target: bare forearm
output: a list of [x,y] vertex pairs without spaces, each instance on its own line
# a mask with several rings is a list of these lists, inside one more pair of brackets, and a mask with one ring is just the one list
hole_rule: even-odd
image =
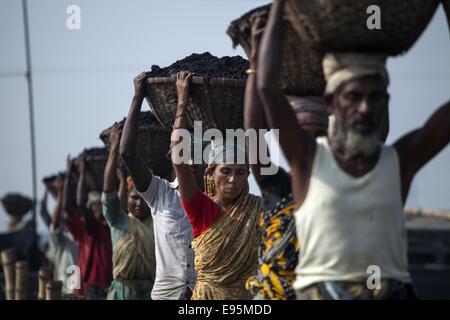
[[54,228],[56,228],[59,226],[60,222],[61,215],[62,209],[62,193],[58,191],[56,204],[53,211],[51,222]]
[[[253,148],[254,146],[249,145],[250,141],[247,139],[247,145],[248,155],[251,166],[252,173],[257,181],[261,180],[261,165],[259,157],[259,150],[262,149],[268,150],[265,139],[259,139],[259,134],[258,130],[263,128],[265,124],[264,112],[262,106],[262,102],[259,97],[257,90],[257,74],[253,73],[248,75],[244,100],[244,124],[245,130],[252,129],[256,130],[257,147]],[[256,70],[257,66],[256,61],[251,61],[250,69]]]
[[282,30],[282,13],[284,1],[283,0],[279,0],[274,2],[270,11],[269,18],[261,43],[261,48],[258,57],[258,86],[267,90],[281,91],[279,87],[279,81],[281,69],[281,60],[282,50],[281,46],[282,44],[281,40]]
[[[194,175],[190,168],[188,164],[183,161],[178,162],[174,160],[174,167],[175,171],[179,184],[180,195],[182,200],[187,201],[191,200],[194,197],[195,193],[198,188]],[[174,120],[174,133],[178,133],[178,130],[187,130],[182,128],[186,128],[187,122],[186,115],[187,111],[188,101],[179,98],[177,112],[175,122]],[[178,143],[182,142],[177,137],[173,135],[171,143],[173,149]],[[180,156],[184,156],[181,153]],[[181,128],[179,129],[175,129],[176,128]]]
[[47,209],[47,200],[46,202],[47,196],[47,192],[44,196],[43,200],[41,201],[41,205],[40,209],[41,217],[47,226],[49,226],[51,221],[51,219]]
[[64,180],[63,191],[62,198],[62,202],[63,210],[69,213],[70,214],[74,208],[74,205],[72,201],[72,196],[71,196],[73,191],[71,187],[71,171],[67,171],[66,177]]
[[138,132],[139,117],[143,101],[143,97],[137,96],[133,96],[132,103],[129,112],[124,125],[120,145],[120,153],[122,157],[126,161],[127,157],[135,156],[136,152],[136,148]]
[[120,202],[120,205],[123,211],[126,212],[128,211],[127,191],[127,187],[125,179],[121,179],[120,181],[118,193],[119,198]]
[[133,180],[137,190],[141,192],[145,191],[150,183],[153,176],[149,172],[148,168],[141,158],[139,158],[136,152],[137,139],[138,135],[138,131],[139,117],[143,100],[143,97],[138,96],[134,96],[132,102],[128,115],[123,128],[119,149],[121,159],[123,160]]
[[77,188],[76,199],[76,203],[77,207],[82,208],[84,209],[86,204],[87,199],[86,184],[86,173],[83,171],[81,171],[80,174],[78,181]]
[[116,188],[116,184],[117,179],[116,174],[117,160],[118,156],[117,151],[118,153],[117,147],[113,147],[115,148],[111,148],[105,169],[104,173],[104,177],[103,190],[106,193],[113,192]]

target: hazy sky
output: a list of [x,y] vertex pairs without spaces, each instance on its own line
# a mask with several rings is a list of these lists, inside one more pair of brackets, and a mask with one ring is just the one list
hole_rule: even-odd
[[[64,169],[66,154],[77,155],[86,147],[103,145],[98,137],[100,132],[127,114],[133,92],[132,77],[156,64],[164,67],[195,52],[200,53],[208,51],[217,56],[234,55],[246,56],[241,48],[234,50],[225,32],[230,22],[249,10],[269,2],[256,0],[83,0],[28,0],[31,31],[31,48],[33,69],[38,182],[38,196],[42,195],[44,187],[41,181],[43,177]],[[21,0],[0,0],[0,134],[2,155],[0,159],[0,197],[7,192],[20,192],[32,196],[27,84],[23,74],[26,68]],[[445,15],[440,5],[430,24],[414,47],[405,56],[389,59],[391,129],[388,139],[389,144],[408,131],[423,124],[435,109],[450,98],[450,39]],[[450,209],[449,191],[450,179],[450,149],[448,147],[416,176],[406,206],[433,209]],[[69,30],[66,26],[66,8],[73,3],[81,8],[81,30]],[[7,229],[7,216],[0,207],[0,232]],[[250,191],[260,194],[252,179]],[[38,216],[40,232],[46,230]],[[148,105],[144,102],[143,110],[148,110]],[[54,201],[48,203],[51,211]],[[281,164],[287,166],[283,158]]]

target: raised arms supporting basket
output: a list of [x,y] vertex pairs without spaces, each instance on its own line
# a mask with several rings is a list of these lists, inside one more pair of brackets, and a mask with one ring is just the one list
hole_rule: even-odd
[[[243,128],[243,110],[244,96],[246,79],[215,78],[197,77],[193,76],[191,81],[190,92],[191,100],[187,114],[188,126],[192,129],[195,121],[202,121],[202,129],[215,128],[221,130],[224,134],[226,129],[232,129]],[[168,77],[148,78],[146,87],[147,93],[147,101],[153,113],[158,120],[164,127],[169,128],[173,125],[177,108],[177,104],[178,98],[176,86],[176,77]]]
[[[325,86],[325,82],[322,70],[322,61],[323,55],[312,42],[303,42],[289,21],[284,20],[283,28],[282,53],[282,67],[280,85],[284,90],[288,94],[299,96],[310,95],[322,95]],[[227,30],[227,34],[232,38],[234,48],[240,44],[249,58],[251,53],[251,27],[250,18],[256,12],[265,10],[270,11],[271,5],[267,5],[251,10],[238,19],[232,21]]]

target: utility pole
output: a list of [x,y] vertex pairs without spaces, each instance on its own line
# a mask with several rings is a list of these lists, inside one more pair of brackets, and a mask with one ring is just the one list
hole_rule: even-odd
[[[30,42],[28,16],[27,4],[27,0],[22,0],[23,13],[25,42],[26,58],[26,71],[25,76],[27,80],[28,86],[29,114],[30,129],[31,151],[32,177],[32,184],[33,200],[34,204],[32,210],[33,237],[35,249],[37,249],[36,216],[37,194],[37,187],[36,156],[35,139],[34,116],[33,89],[32,67],[31,60]],[[37,250],[34,252],[37,253]]]

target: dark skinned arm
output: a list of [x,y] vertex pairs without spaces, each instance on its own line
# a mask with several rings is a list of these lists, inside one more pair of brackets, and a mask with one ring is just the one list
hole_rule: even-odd
[[[265,126],[264,110],[263,110],[261,101],[257,91],[257,73],[250,73],[247,80],[244,99],[244,126],[245,130],[252,129],[258,130]],[[257,70],[257,59],[260,40],[263,33],[266,22],[267,15],[267,11],[262,12],[258,12],[251,17],[251,46],[250,69]],[[259,135],[257,132],[257,137],[258,141],[257,146],[256,155],[251,152],[251,148],[247,145],[247,149],[249,153],[250,167],[257,182],[263,180],[263,176],[261,174],[261,167],[270,167],[270,161],[268,164],[262,165],[259,157],[259,150],[263,148],[268,149],[265,139],[259,140]]]
[[118,168],[116,171],[117,171],[117,175],[119,179],[119,186],[118,193],[120,204],[120,206],[123,211],[124,212],[128,212],[128,198],[127,200],[128,194],[128,188],[126,179],[126,175],[124,171],[124,170]]
[[116,173],[117,167],[118,152],[120,139],[120,130],[122,129],[117,125],[113,127],[110,137],[110,141],[111,145],[109,154],[107,162],[105,168],[104,175],[103,192],[110,193],[116,190],[117,181],[117,177]]
[[86,207],[87,198],[86,181],[86,159],[84,154],[78,161],[79,173],[79,177],[77,185],[76,200],[76,204],[81,213],[84,217],[84,220],[88,227],[92,226],[93,213]]
[[[189,83],[193,74],[186,71],[177,72],[177,80],[176,82],[178,94],[178,106],[174,126],[178,128],[186,128],[187,123],[186,118],[187,109],[189,101]],[[186,202],[190,201],[195,195],[198,188],[196,180],[194,175],[188,164],[184,163],[177,164],[173,160],[174,164],[173,164],[179,185],[179,190],[181,199]],[[173,137],[177,130],[186,130],[184,129],[174,129],[171,140],[172,148],[176,146],[176,145],[183,140],[174,140]]]
[[143,100],[145,96],[145,82],[147,77],[145,72],[143,72],[134,79],[134,83],[135,91],[130,109],[124,125],[122,136],[119,149],[120,155],[131,176],[138,191],[143,192],[147,190],[152,180],[152,175],[144,161],[140,159],[136,152],[136,147],[138,132],[138,127],[139,117]]
[[40,214],[42,219],[47,227],[49,227],[51,222],[51,218],[49,214],[47,209],[47,205],[48,189],[46,188],[42,199],[40,205]]
[[56,204],[54,208],[51,220],[52,225],[55,229],[59,227],[60,223],[61,215],[63,210],[62,206],[63,198],[63,182],[61,178],[58,178],[59,180],[57,184],[57,193]]
[[450,143],[450,100],[442,106],[428,119],[423,127],[408,134],[397,141],[394,145],[398,153],[400,162],[402,185],[402,193],[403,201],[405,201],[408,193],[411,182],[417,172],[429,161]]
[[66,175],[64,181],[62,200],[62,203],[63,209],[67,214],[64,219],[69,219],[75,214],[77,214],[75,203],[74,204],[72,195],[74,191],[72,189],[72,180],[73,162],[68,156],[67,160],[67,164]]
[[268,122],[271,128],[279,128],[279,133],[280,145],[287,160],[291,168],[292,182],[292,187],[293,193],[297,206],[301,205],[306,195],[307,187],[309,180],[311,167],[316,147],[314,139],[298,125],[297,118],[286,97],[279,86],[279,82],[281,69],[282,29],[282,16],[284,1],[280,0],[275,0],[270,11],[269,18],[262,40],[258,58],[257,75],[257,86],[263,105]]

